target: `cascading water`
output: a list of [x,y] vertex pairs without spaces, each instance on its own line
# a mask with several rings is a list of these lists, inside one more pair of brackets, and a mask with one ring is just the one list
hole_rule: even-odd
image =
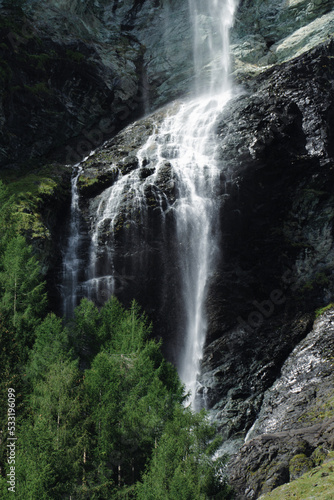
[[[229,76],[229,30],[232,25],[237,0],[189,0],[189,6],[194,32],[195,87],[192,98],[183,103],[172,106],[161,124],[156,126],[156,130],[136,154],[139,167],[123,174],[119,171],[112,186],[99,195],[96,213],[91,228],[90,259],[85,281],[80,287],[86,289],[86,295],[97,302],[101,301],[101,292],[106,298],[115,292],[115,271],[116,235],[120,225],[144,227],[148,211],[148,192],[159,210],[161,230],[164,233],[166,213],[172,212],[175,223],[177,246],[176,258],[179,271],[180,301],[181,318],[175,327],[185,341],[178,362],[179,374],[191,396],[189,400],[194,408],[201,405],[196,399],[198,378],[207,326],[205,307],[208,283],[219,257],[219,208],[218,194],[220,183],[221,170],[216,160],[216,145],[215,128],[219,114],[232,94]],[[66,256],[72,252],[73,262],[65,258],[66,276],[72,276],[70,297],[78,287],[76,269],[78,238],[76,215],[77,194],[73,194],[71,227],[73,231]],[[172,170],[177,186],[176,200],[172,203],[161,188],[160,180],[166,167]],[[107,235],[109,245],[100,245]],[[77,298],[72,298],[71,308],[75,303]],[[65,310],[70,308],[65,299]]]
[[77,186],[78,179],[82,170],[81,166],[76,166],[77,170],[72,177],[71,184],[71,200],[70,231],[67,246],[63,260],[63,277],[62,281],[63,297],[63,314],[66,318],[71,316],[77,304],[77,294],[79,272],[81,263],[78,256],[78,252],[80,237],[80,220],[79,197]]
[[219,240],[218,221],[219,205],[215,192],[219,183],[220,171],[217,166],[215,153],[216,149],[215,126],[222,108],[231,97],[232,91],[229,75],[230,60],[229,55],[229,31],[232,25],[236,4],[235,0],[218,1],[188,0],[194,28],[194,48],[196,97],[184,105],[180,111],[174,118],[174,136],[178,141],[175,167],[178,171],[181,195],[177,209],[177,224],[180,247],[180,256],[183,281],[183,297],[186,315],[185,332],[185,346],[179,365],[179,374],[186,387],[191,392],[190,401],[195,409],[200,405],[196,397],[198,387],[197,382],[206,334],[207,322],[205,311],[205,304],[208,281],[215,268],[218,256]]

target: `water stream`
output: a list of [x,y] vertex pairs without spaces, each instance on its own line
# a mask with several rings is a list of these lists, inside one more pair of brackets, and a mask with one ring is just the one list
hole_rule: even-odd
[[62,282],[63,298],[62,302],[63,308],[63,313],[64,317],[70,317],[73,313],[74,309],[77,304],[79,279],[79,275],[81,264],[78,253],[80,238],[80,219],[79,196],[77,186],[77,181],[83,168],[77,165],[71,180],[71,207],[70,218],[69,237],[67,241],[67,245],[63,259]]

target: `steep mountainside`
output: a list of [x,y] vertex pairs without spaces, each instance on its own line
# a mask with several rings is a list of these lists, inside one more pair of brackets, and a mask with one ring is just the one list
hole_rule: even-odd
[[[333,309],[325,310],[314,323],[316,310],[334,302],[334,24],[334,1],[327,0],[241,0],[231,34],[231,45],[236,92],[220,116],[216,132],[219,166],[222,172],[216,194],[219,201],[220,261],[207,289],[208,330],[200,379],[202,399],[225,439],[224,451],[234,454],[228,471],[238,499],[253,498],[297,477],[320,462],[334,445],[332,376],[333,360]],[[154,139],[145,153],[141,149],[150,136],[158,132],[165,117],[178,110],[193,81],[192,44],[187,2],[160,0],[30,1],[21,8],[2,7],[0,23],[0,158],[3,178],[21,174],[20,167],[41,176],[40,167],[48,163],[48,175],[61,186],[61,195],[47,196],[41,204],[43,222],[50,234],[48,245],[40,244],[57,308],[63,263],[60,257],[67,245],[70,190],[69,174],[63,163],[76,163],[97,147],[97,151],[83,162],[77,185],[79,199],[81,240],[77,251],[82,264],[81,291],[85,295],[84,272],[89,266],[98,212],[106,203],[105,193],[124,174],[138,171],[142,182],[155,172],[152,151],[161,146]],[[100,275],[109,264],[107,250],[112,243],[116,295],[127,305],[135,297],[154,322],[154,334],[163,338],[165,355],[175,363],[182,344],[182,332],[174,328],[180,313],[180,276],[177,258],[178,245],[173,207],[178,203],[178,179],[168,157],[153,184],[144,189],[145,213],[141,213],[132,192],[123,193],[112,235],[106,218],[94,243]],[[109,290],[103,289],[95,301],[101,304]],[[203,61],[202,73],[210,70],[210,61]],[[50,214],[55,197],[58,216]],[[203,22],[203,39],[208,35]]]

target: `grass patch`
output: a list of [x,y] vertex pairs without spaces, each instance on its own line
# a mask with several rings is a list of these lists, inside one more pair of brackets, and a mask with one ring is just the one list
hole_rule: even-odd
[[317,398],[315,406],[310,410],[302,415],[298,420],[300,422],[305,422],[314,423],[323,421],[329,418],[333,418],[334,414],[334,396],[324,401],[323,399],[318,400]]
[[325,462],[320,466],[316,467],[299,478],[291,482],[278,487],[268,494],[263,495],[259,497],[259,500],[287,500],[291,499],[298,500],[332,500],[334,497],[334,452],[331,452]]
[[326,306],[322,308],[320,308],[316,310],[315,315],[316,318],[320,317],[323,313],[333,308],[334,308],[334,303],[331,303]]

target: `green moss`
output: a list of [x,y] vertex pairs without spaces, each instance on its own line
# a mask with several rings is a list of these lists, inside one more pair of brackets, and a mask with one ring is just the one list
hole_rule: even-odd
[[45,69],[46,63],[50,61],[53,57],[52,55],[46,53],[42,53],[40,54],[27,54],[28,57],[31,63],[36,67],[41,70],[45,71]]
[[85,58],[85,55],[78,51],[66,50],[66,55],[68,59],[70,59],[75,62],[78,63],[82,62]]
[[275,489],[271,492],[260,497],[259,500],[287,500],[291,499],[298,500],[332,500],[334,497],[334,470],[333,451],[330,455],[331,460],[327,461],[320,466],[313,469],[305,473],[299,478]]
[[323,448],[323,446],[318,446],[313,452],[311,456],[311,457],[313,461],[316,466],[320,466],[324,461],[326,458],[328,454],[328,451]]
[[312,460],[304,454],[301,453],[296,455],[290,460],[289,465],[289,471],[290,479],[294,480],[295,479],[296,479],[306,472],[310,470],[314,467],[314,464]]
[[315,313],[316,317],[317,318],[322,315],[322,314],[328,310],[332,309],[333,307],[334,309],[334,303],[331,303],[326,306],[322,308],[317,309]]
[[309,280],[302,286],[300,290],[302,294],[303,293],[308,292],[312,290],[313,290],[314,286],[314,282],[313,280]]
[[47,86],[45,82],[41,82],[37,83],[32,86],[24,85],[24,88],[28,91],[35,95],[48,94],[48,95],[52,94],[52,93],[51,89]]
[[62,193],[59,183],[60,179],[59,173],[54,165],[49,165],[32,172],[26,173],[22,172],[18,173],[5,171],[1,172],[1,179],[6,185],[9,195],[14,196],[15,204],[15,211],[14,216],[16,220],[18,230],[25,235],[31,240],[36,239],[50,239],[50,233],[48,229],[45,225],[41,214],[46,201],[56,197]]
[[114,181],[117,176],[117,169],[112,169],[105,172],[99,172],[98,166],[94,169],[92,168],[88,171],[79,176],[77,185],[80,192],[84,195],[90,196],[107,187],[111,185]]
[[329,285],[330,281],[327,275],[323,272],[320,272],[315,275],[314,279],[306,281],[300,290],[302,294],[310,291],[316,288],[317,287],[323,287]]
[[300,422],[306,422],[310,424],[313,424],[317,422],[321,422],[326,419],[334,417],[334,396],[327,395],[325,400],[317,396],[317,397],[311,409],[302,415],[298,420]]
[[77,184],[79,190],[84,190],[87,188],[89,188],[98,184],[98,177],[89,177],[84,175],[80,175],[78,179]]
[[104,150],[103,150],[96,153],[85,161],[84,164],[85,167],[89,167],[99,162],[112,164],[113,160],[110,151]]
[[304,194],[309,195],[309,196],[315,198],[313,197],[318,197],[328,194],[324,191],[322,191],[310,188],[307,188],[303,189]]

